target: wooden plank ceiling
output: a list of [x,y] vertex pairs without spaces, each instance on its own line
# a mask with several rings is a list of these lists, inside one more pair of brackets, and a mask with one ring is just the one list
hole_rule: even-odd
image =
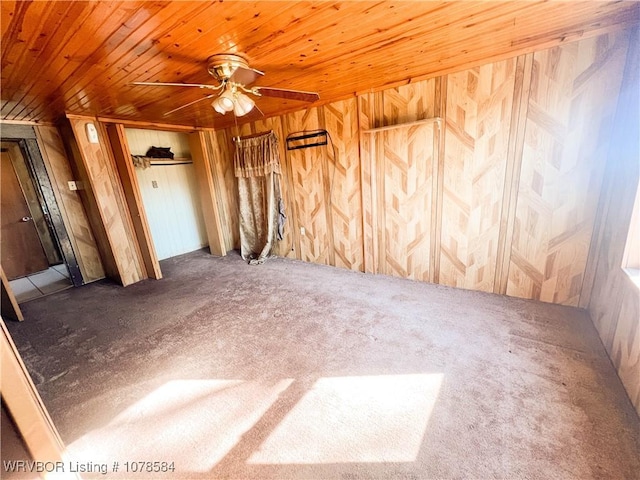
[[[637,2],[547,2],[543,1],[463,2],[399,2],[393,1],[323,2],[85,1],[28,2],[1,0],[1,118],[8,121],[54,122],[67,112],[131,121],[220,128],[234,124],[233,115],[219,116],[206,100],[167,116],[165,112],[209,94],[198,88],[130,86],[133,81],[154,81],[216,84],[207,71],[207,58],[214,53],[231,52],[243,54],[252,66],[267,73],[255,85],[313,91],[320,93],[319,104],[428,77],[610,31],[638,25],[640,8]],[[303,108],[309,104],[291,100],[260,98],[256,102],[267,117]]]

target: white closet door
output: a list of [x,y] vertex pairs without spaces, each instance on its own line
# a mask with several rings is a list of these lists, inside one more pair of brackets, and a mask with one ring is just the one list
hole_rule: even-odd
[[149,168],[136,170],[144,205],[157,254],[160,260],[203,248],[208,245],[204,221],[198,195],[194,168],[192,164],[180,164],[178,165],[153,165]]

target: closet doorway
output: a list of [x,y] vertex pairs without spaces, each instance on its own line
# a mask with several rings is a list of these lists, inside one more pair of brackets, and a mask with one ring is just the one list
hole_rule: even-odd
[[[198,190],[198,185],[189,147],[188,136],[184,133],[142,129],[124,128],[130,152],[134,157],[147,157],[136,162],[135,170],[146,215],[158,260],[169,258],[203,248],[209,245]],[[146,154],[151,146],[169,148],[174,158],[148,158]]]

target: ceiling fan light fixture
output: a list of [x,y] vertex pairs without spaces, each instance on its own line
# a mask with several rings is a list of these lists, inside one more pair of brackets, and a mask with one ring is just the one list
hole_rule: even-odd
[[223,115],[228,112],[234,110],[235,103],[232,92],[225,90],[222,94],[215,99],[212,103],[213,108],[219,113]]
[[226,110],[220,105],[219,98],[216,98],[212,103],[212,107],[213,107],[215,111],[223,115],[226,113]]
[[255,104],[254,100],[249,97],[241,92],[236,94],[234,109],[234,112],[237,117],[245,115],[250,112],[253,108]]

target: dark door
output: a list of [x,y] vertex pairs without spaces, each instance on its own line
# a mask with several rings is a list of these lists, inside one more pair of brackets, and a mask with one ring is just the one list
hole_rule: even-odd
[[8,278],[12,279],[24,276],[47,269],[50,265],[41,243],[34,223],[15,171],[12,164],[9,151],[2,150],[1,157],[0,184],[0,220],[1,224],[0,235],[0,261]]

